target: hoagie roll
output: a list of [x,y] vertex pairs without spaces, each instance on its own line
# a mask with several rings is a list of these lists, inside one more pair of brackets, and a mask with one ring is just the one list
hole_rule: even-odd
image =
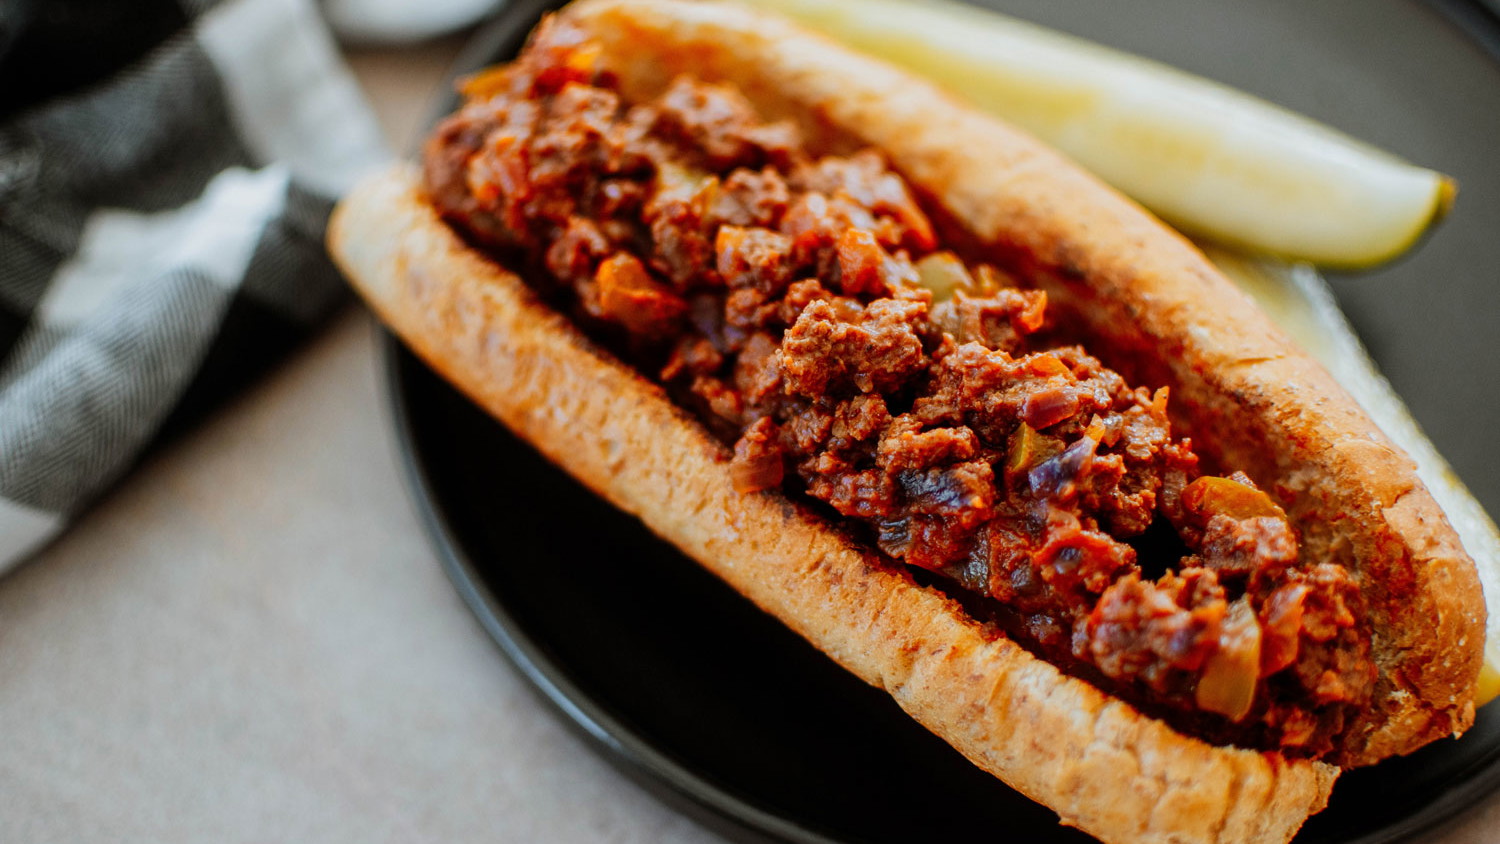
[[339,207],[330,233],[334,254],[373,307],[421,357],[561,466],[687,552],[999,778],[1105,841],[1284,841],[1325,802],[1338,768],[1373,763],[1469,725],[1485,615],[1473,567],[1409,463],[1330,379],[1181,237],[1056,154],[914,78],[772,17],[727,4],[656,0],[587,0],[545,25],[518,62],[469,81],[466,106],[433,134],[421,172],[402,166],[363,185]]

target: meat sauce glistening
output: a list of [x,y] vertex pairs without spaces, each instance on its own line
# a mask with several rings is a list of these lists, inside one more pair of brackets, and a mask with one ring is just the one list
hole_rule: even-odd
[[775,489],[814,499],[890,557],[923,571],[977,614],[1055,663],[1206,736],[1311,757],[1329,753],[1348,716],[1369,701],[1375,677],[1358,589],[1345,567],[1299,561],[1297,534],[1278,505],[1243,475],[1203,475],[1189,440],[1171,435],[1165,390],[1133,387],[1079,346],[1048,343],[1046,297],[991,266],[968,265],[938,243],[930,220],[877,151],[815,158],[789,122],[764,122],[735,90],[683,77],[652,102],[625,104],[595,63],[597,50],[577,33],[552,24],[514,64],[468,81],[465,106],[440,126],[426,148],[426,184],[439,210],[473,241],[500,254],[589,333],[663,385],[733,449],[732,470],[741,492]]

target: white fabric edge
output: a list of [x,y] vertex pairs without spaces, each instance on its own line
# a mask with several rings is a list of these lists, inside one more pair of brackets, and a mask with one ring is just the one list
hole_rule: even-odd
[[0,497],[0,575],[36,550],[60,530],[64,520],[62,514],[35,509]]
[[240,284],[267,223],[283,211],[289,175],[284,167],[270,166],[255,172],[233,166],[216,175],[196,200],[167,211],[148,213],[112,208],[97,209],[87,220],[76,252],[58,268],[34,314],[32,324],[66,328],[78,326],[100,310],[110,297],[134,281],[177,268],[197,269],[231,290]]
[[285,162],[298,182],[328,197],[342,196],[364,172],[390,157],[378,126],[353,77],[338,56],[331,36],[309,0],[224,0],[196,23],[197,39],[220,74],[235,126],[259,163]]

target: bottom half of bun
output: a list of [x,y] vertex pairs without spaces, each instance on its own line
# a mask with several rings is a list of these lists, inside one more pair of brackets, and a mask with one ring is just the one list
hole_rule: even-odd
[[1184,734],[1036,657],[972,619],[942,593],[916,584],[899,566],[855,544],[779,493],[741,494],[733,489],[727,450],[656,386],[587,341],[567,320],[538,300],[516,276],[465,245],[426,204],[413,169],[397,168],[368,180],[341,204],[331,224],[330,243],[337,261],[377,313],[427,363],[573,476],[671,542],[864,681],[887,690],[903,709],[975,763],[1076,826],[1108,842],[1216,843],[1285,841],[1324,804],[1339,770],[1323,763],[1210,744]]

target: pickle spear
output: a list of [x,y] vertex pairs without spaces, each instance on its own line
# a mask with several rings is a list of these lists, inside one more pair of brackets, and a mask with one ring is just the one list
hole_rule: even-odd
[[919,73],[1044,140],[1183,231],[1258,253],[1349,270],[1383,263],[1407,251],[1450,208],[1457,189],[1451,177],[1410,164],[1316,122],[1236,90],[1145,59],[975,7],[942,0],[750,0],[755,5],[778,11],[826,34]]

